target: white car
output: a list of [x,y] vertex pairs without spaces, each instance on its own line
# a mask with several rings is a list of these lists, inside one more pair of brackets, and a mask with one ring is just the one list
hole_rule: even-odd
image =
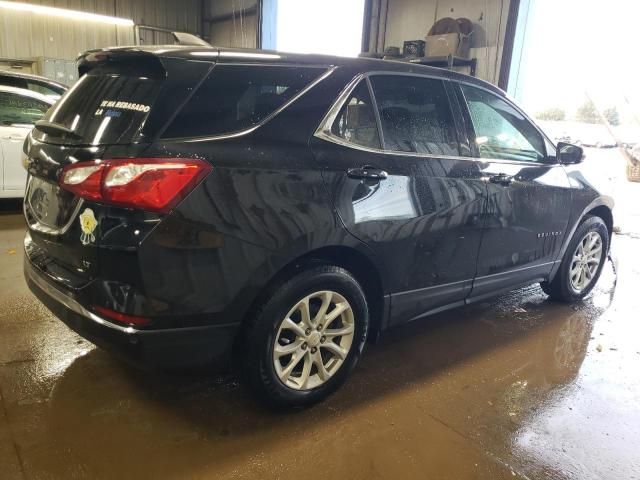
[[24,73],[20,71],[10,71],[4,70],[0,72],[0,86],[7,86],[34,91],[50,97],[55,101],[61,97],[69,87],[65,85],[45,77]]
[[0,85],[0,198],[20,198],[24,196],[27,173],[21,161],[23,144],[27,135],[33,127],[36,121],[40,120],[55,101],[51,97],[30,90]]

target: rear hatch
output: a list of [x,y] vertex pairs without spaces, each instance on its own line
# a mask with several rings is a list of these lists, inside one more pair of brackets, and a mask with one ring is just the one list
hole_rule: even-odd
[[108,158],[129,158],[139,156],[185,101],[193,89],[212,67],[212,62],[193,61],[180,58],[163,58],[153,53],[129,49],[122,50],[91,52],[79,60],[80,74],[85,73],[76,83],[47,113],[25,141],[25,153],[28,159],[28,179],[24,202],[24,211],[33,241],[29,248],[32,260],[39,259],[38,266],[53,276],[73,287],[81,286],[94,276],[98,268],[100,240],[96,234],[87,236],[76,219],[89,207],[97,221],[96,233],[98,233],[103,216],[115,208],[89,202],[58,186],[63,167],[72,164],[89,163]]

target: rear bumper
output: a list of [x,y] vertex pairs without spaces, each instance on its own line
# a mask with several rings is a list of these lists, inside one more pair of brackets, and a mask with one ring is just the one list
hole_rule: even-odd
[[25,254],[24,265],[24,277],[31,291],[45,306],[70,328],[83,337],[100,347],[118,354],[136,363],[164,368],[204,365],[213,366],[219,370],[226,370],[230,365],[232,346],[239,328],[237,324],[149,330],[141,330],[111,322],[100,317],[85,308],[74,296],[72,292],[57,286],[30,261]]

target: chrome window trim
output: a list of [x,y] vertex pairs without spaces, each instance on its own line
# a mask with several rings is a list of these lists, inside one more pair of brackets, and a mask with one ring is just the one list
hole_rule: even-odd
[[[270,121],[291,105],[325,79],[331,75],[338,67],[334,65],[330,67],[290,99],[266,117],[256,124],[248,128],[238,131],[221,134],[207,136],[185,137],[176,137],[158,138],[157,141],[162,142],[176,142],[195,143],[222,140],[240,137],[250,134]],[[250,64],[224,63],[225,66],[241,65],[258,67],[262,64]],[[327,67],[321,66],[307,65],[308,68],[316,68],[321,69]],[[287,64],[279,64],[284,68],[289,67]]]
[[[314,134],[316,138],[349,148],[371,153],[397,156],[414,157],[428,159],[439,159],[469,161],[479,163],[493,163],[528,166],[541,166],[554,167],[560,165],[556,163],[545,163],[526,161],[460,156],[452,156],[431,154],[416,152],[409,152],[386,150],[363,146],[350,142],[332,133],[331,128],[345,103],[361,81],[368,81],[368,77],[382,75],[409,76],[436,79],[446,82],[458,82],[458,81],[435,75],[413,73],[391,72],[377,72],[373,71],[358,74],[345,86],[321,121]],[[479,87],[494,94],[490,89]],[[374,112],[377,118],[378,113]],[[468,83],[472,86],[476,84]],[[525,114],[521,112],[528,119]]]
[[[30,202],[30,186],[33,177],[29,174],[24,196],[23,207],[23,214],[29,229],[48,235],[64,235],[69,229],[71,227],[84,203],[84,199],[80,198],[79,199],[67,223],[58,228],[50,227],[39,222],[35,215],[29,214],[27,211],[27,205],[33,210],[34,210]],[[34,218],[36,222],[30,222],[29,219],[30,215]]]
[[378,137],[380,146],[382,150],[386,150],[386,146],[384,136],[384,132],[382,128],[382,124],[378,108],[377,101],[375,97],[372,85],[369,76],[365,80],[370,97],[371,105],[376,123],[376,127],[378,130]]
[[397,156],[415,157],[429,159],[443,159],[454,160],[477,161],[481,163],[490,163],[486,159],[481,160],[470,157],[453,156],[430,154],[415,152],[409,152],[384,150],[363,146],[349,142],[335,135],[324,132],[316,132],[315,137],[339,145],[357,150],[373,153]]

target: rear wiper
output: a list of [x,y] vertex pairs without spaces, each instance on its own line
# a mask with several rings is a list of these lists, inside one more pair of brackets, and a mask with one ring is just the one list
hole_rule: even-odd
[[56,135],[61,135],[72,138],[77,139],[83,138],[72,130],[62,125],[44,120],[38,120],[35,124],[35,128],[47,134]]

